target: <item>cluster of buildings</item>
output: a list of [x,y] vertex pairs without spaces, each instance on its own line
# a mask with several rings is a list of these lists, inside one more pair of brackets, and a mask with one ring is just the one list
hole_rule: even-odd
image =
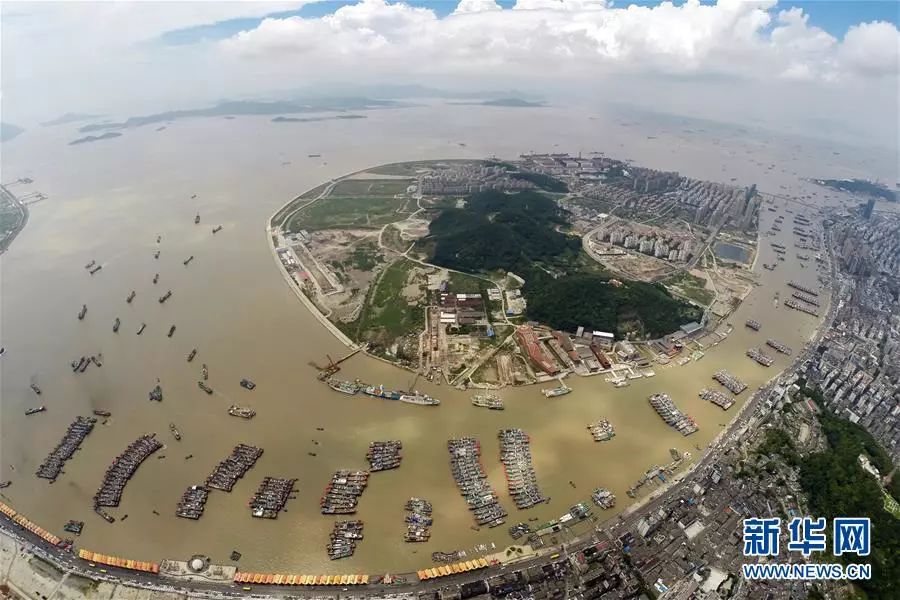
[[484,301],[481,294],[473,293],[454,293],[445,291],[440,293],[439,301],[441,325],[455,327],[477,325],[488,325],[487,317],[484,306]]
[[632,344],[624,340],[616,343],[613,333],[598,331],[586,331],[584,327],[579,327],[576,335],[554,330],[533,323],[517,327],[515,337],[517,343],[533,368],[547,375],[557,376],[565,372],[575,372],[581,374],[595,373],[610,369],[615,360],[630,360],[637,357],[638,353]]
[[534,184],[524,179],[512,177],[507,169],[497,166],[467,163],[435,171],[431,174],[423,176],[420,180],[420,192],[427,195],[465,195],[490,189],[512,191],[524,190],[535,188]]
[[[876,220],[850,219],[835,224],[830,232],[839,251],[842,273],[839,277],[841,296],[834,327],[825,337],[807,367],[807,379],[821,389],[827,406],[838,415],[863,426],[883,445],[895,461],[900,460],[900,312],[897,308],[897,269],[900,264],[900,216],[878,216]],[[861,246],[864,250],[866,266],[861,264]],[[894,231],[894,238],[884,233]]]
[[695,253],[695,240],[690,234],[669,230],[665,230],[629,222],[617,221],[614,225],[602,231],[598,236],[601,241],[605,241],[613,245],[631,249],[658,258],[674,262],[687,262]]

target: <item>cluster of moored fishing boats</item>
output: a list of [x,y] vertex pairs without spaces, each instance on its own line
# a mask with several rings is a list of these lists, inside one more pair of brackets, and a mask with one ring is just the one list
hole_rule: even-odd
[[611,423],[607,419],[602,419],[587,426],[587,428],[596,442],[608,441],[615,437],[615,430]]
[[712,390],[705,388],[699,392],[699,397],[714,404],[724,410],[728,410],[736,401],[732,398],[717,390]]
[[69,426],[61,441],[50,453],[36,471],[38,477],[50,480],[52,483],[59,476],[66,461],[73,455],[85,438],[92,430],[96,422],[96,418],[78,416]]
[[480,444],[474,437],[448,439],[448,449],[451,458],[450,467],[458,488],[466,501],[478,525],[486,525],[493,527],[503,524],[507,513],[500,504],[497,496],[487,479],[481,460],[481,451]]
[[774,363],[774,359],[757,348],[750,348],[746,351],[746,355],[759,364],[767,367],[772,365]]
[[335,560],[352,556],[355,551],[357,542],[363,539],[363,521],[359,520],[351,521],[335,521],[330,537],[330,540],[326,547],[327,552],[331,560]]
[[287,500],[295,497],[296,490],[294,489],[295,479],[264,477],[257,490],[251,499],[249,505],[252,517],[275,519],[280,511],[284,509]]
[[232,416],[247,419],[251,419],[256,415],[256,411],[252,409],[247,407],[243,407],[236,405],[231,405],[228,410],[228,414]]
[[183,518],[187,518],[195,520],[201,517],[210,492],[208,487],[201,485],[192,485],[183,494],[176,508],[176,515]]
[[[92,363],[98,367],[102,367],[102,355],[99,356],[95,355],[89,356],[82,356],[78,359],[71,361],[70,365],[72,368],[73,373],[84,373]],[[36,387],[32,383],[32,390]]]
[[793,292],[792,297],[797,299],[805,303],[815,307],[819,307],[820,303],[816,298],[810,295],[799,292]]
[[417,391],[406,392],[394,390],[389,390],[382,385],[376,386],[363,383],[357,380],[353,382],[328,377],[323,380],[334,390],[349,395],[354,395],[360,392],[366,395],[383,399],[425,406],[436,406],[440,404],[439,400]]
[[366,457],[370,465],[370,471],[378,471],[394,469],[400,467],[401,457],[400,451],[403,443],[398,440],[389,440],[387,441],[374,441],[370,443],[366,455]]
[[158,383],[149,394],[149,400],[154,401],[161,402],[163,399],[163,394],[161,386]]
[[699,429],[694,420],[689,416],[681,412],[667,394],[661,393],[649,396],[649,402],[654,409],[667,424],[686,436],[693,434]]
[[530,438],[521,428],[501,429],[498,434],[500,442],[500,459],[505,469],[509,493],[518,509],[525,509],[547,501],[540,492],[530,450]]
[[792,299],[788,299],[784,301],[784,305],[788,307],[813,316],[818,316],[818,311]]
[[429,540],[430,536],[430,528],[432,524],[432,506],[430,502],[420,498],[413,497],[408,500],[405,505],[406,514],[405,519],[407,526],[407,530],[404,535],[405,542],[425,542]]
[[787,355],[792,355],[792,349],[786,345],[774,339],[769,338],[771,339],[767,339],[766,344],[770,347],[774,349],[778,352]]
[[352,514],[356,512],[359,498],[367,486],[369,475],[368,471],[361,471],[339,470],[333,474],[330,482],[326,487],[320,502],[321,514]]
[[142,462],[152,454],[164,446],[152,433],[141,436],[129,445],[124,452],[117,457],[106,471],[100,487],[94,496],[93,501],[95,511],[101,507],[114,507],[118,506],[125,486]]
[[815,296],[819,296],[817,291],[799,283],[794,281],[790,281],[786,283],[788,286],[800,291]]
[[595,504],[602,509],[609,509],[614,507],[616,502],[616,497],[612,492],[605,488],[597,488],[592,493],[592,499]]
[[238,479],[243,477],[261,456],[263,452],[262,448],[244,444],[239,444],[233,448],[231,455],[218,464],[206,481],[206,486],[217,489],[230,492]]
[[494,410],[504,410],[504,405],[502,400],[498,395],[491,393],[480,393],[474,395],[471,400],[472,404],[477,407],[482,407]]
[[761,324],[760,322],[756,320],[751,319],[746,321],[745,325],[749,328],[754,330],[755,331],[759,331],[761,328]]
[[739,394],[745,390],[748,387],[746,383],[736,377],[726,370],[722,369],[713,374],[712,378],[717,381],[734,394]]

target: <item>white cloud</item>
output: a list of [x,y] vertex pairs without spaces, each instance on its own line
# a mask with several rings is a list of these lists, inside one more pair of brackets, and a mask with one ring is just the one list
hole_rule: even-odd
[[839,58],[846,69],[873,76],[896,75],[898,71],[898,56],[900,56],[900,33],[894,25],[884,22],[870,22],[851,27],[845,36],[839,52]]

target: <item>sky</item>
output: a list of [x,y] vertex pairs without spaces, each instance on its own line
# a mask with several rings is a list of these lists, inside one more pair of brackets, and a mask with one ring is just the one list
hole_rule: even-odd
[[113,2],[91,3],[3,2],[0,6],[0,115],[3,121],[25,126],[70,112],[100,113],[123,117],[172,109],[205,106],[225,98],[274,98],[299,88],[327,95],[333,84],[419,84],[458,91],[515,89],[538,95],[554,103],[614,103],[648,109],[896,147],[898,142],[899,2],[841,0],[793,1],[761,0],[692,0],[672,2],[605,0],[305,0],[290,2]]

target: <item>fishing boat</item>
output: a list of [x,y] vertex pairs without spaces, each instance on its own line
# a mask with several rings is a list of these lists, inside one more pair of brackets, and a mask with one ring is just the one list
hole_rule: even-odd
[[31,382],[30,387],[37,395],[41,395],[42,394],[42,390],[38,387],[36,383],[32,383]]
[[408,394],[402,394],[399,399],[401,402],[426,406],[436,406],[440,404],[440,400],[415,391],[414,393]]
[[195,217],[194,221],[195,225],[200,223],[200,217],[199,212]]
[[193,360],[197,353],[197,349],[195,348],[194,347],[187,357],[187,362],[191,362]]
[[111,416],[111,412],[105,410],[95,409],[92,411],[94,415],[102,417],[107,418]]
[[477,394],[472,397],[471,401],[474,406],[487,408],[493,410],[504,410],[503,400],[498,395],[491,393],[480,393],[482,394]]
[[174,422],[170,422],[169,427],[171,433],[176,441],[180,441],[181,439],[181,435]]
[[176,325],[172,325],[169,330],[167,335],[170,339],[172,337],[176,329]]
[[217,226],[212,230],[213,235],[214,234],[215,234],[220,231],[221,231],[222,227],[221,225]]
[[89,271],[90,275],[93,275],[100,271],[102,269],[102,265],[97,265]]
[[204,363],[202,366],[201,370],[201,374],[203,381],[204,381],[208,380],[208,369],[206,364]]
[[160,254],[160,252],[158,249],[154,254],[154,259],[158,259]]
[[194,258],[194,256],[192,255],[187,258],[187,259],[183,261],[184,266],[187,266]]
[[548,398],[556,397],[565,395],[571,392],[573,388],[570,388],[564,384],[555,388],[547,389],[543,389],[542,393]]
[[170,298],[172,294],[171,290],[168,290],[164,295],[159,298],[159,303],[161,304],[165,302]]
[[157,273],[156,273],[152,281],[153,281],[153,284],[155,284],[157,283],[159,278],[159,274]]
[[210,395],[213,393],[213,389],[208,386],[202,381],[198,381],[198,387],[205,392]]
[[88,270],[95,266],[96,264],[96,260],[91,260],[90,262],[86,264],[84,268],[87,270]]
[[128,296],[126,300],[129,304],[132,302],[135,297],[136,293],[133,289],[130,294]]
[[79,320],[83,320],[86,314],[87,310],[86,304],[83,304],[82,308],[78,314],[78,318]]
[[30,408],[25,410],[25,415],[28,416],[43,412],[47,409],[46,408],[45,406],[41,405],[41,406]]
[[161,386],[158,383],[149,394],[149,400],[154,401],[161,402],[163,399],[163,394]]
[[146,328],[146,324],[144,323],[143,322],[140,328],[137,332],[137,335],[141,335],[145,329]]
[[360,386],[356,383],[343,380],[334,379],[332,378],[327,381],[330,388],[336,391],[350,395],[355,395],[360,390]]
[[253,390],[256,386],[256,384],[252,381],[248,379],[245,378],[240,380],[240,386],[248,390]]
[[4,481],[0,482],[0,489],[4,489],[10,486],[12,482],[9,480]]
[[256,415],[256,411],[246,407],[242,407],[235,405],[231,405],[228,410],[228,414],[232,416],[247,419],[252,419]]
[[119,318],[116,318],[114,322],[113,328],[113,332],[118,332],[121,322]]

